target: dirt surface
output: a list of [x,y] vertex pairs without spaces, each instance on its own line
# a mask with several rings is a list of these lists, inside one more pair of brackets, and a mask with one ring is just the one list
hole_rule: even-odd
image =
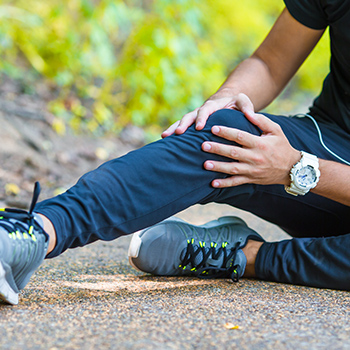
[[[128,264],[127,250],[130,237],[124,237],[112,242],[99,242],[83,248],[67,251],[56,259],[46,260],[21,294],[19,306],[0,305],[0,349],[252,349],[350,349],[350,293],[341,291],[325,290],[245,279],[233,284],[230,280],[202,280],[194,278],[161,278],[149,276],[136,271]],[[73,184],[82,173],[92,169],[105,160],[122,154],[136,146],[138,138],[129,143],[132,133],[123,140],[114,138],[104,139],[70,135],[60,138],[50,129],[50,116],[45,110],[45,106],[27,96],[13,92],[3,91],[0,95],[0,137],[1,141],[0,204],[27,207],[30,201],[33,182],[40,179],[43,189],[43,198],[59,192]],[[226,206],[213,204],[205,206],[196,206],[178,214],[184,219],[196,224],[200,224],[223,215],[239,215],[268,240],[276,240],[288,238],[281,230],[251,215]],[[231,324],[231,330],[224,327],[227,323]]]
[[54,132],[52,126],[54,118],[46,109],[47,101],[42,95],[29,95],[21,93],[21,85],[11,80],[2,80],[0,75],[0,138],[1,142],[0,163],[0,206],[11,206],[27,208],[30,203],[34,181],[40,181],[42,188],[41,200],[61,192],[73,185],[82,174],[95,168],[102,163],[125,153],[144,144],[144,134],[140,129],[131,126],[124,129],[118,137],[111,136],[103,138],[74,134],[69,129],[63,137]]

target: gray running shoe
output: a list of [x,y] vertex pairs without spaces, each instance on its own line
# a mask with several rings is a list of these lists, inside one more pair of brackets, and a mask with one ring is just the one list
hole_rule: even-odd
[[49,237],[44,231],[42,227],[41,219],[33,213],[34,208],[40,193],[40,185],[36,182],[31,206],[29,212],[17,209],[0,209],[0,299],[10,304],[18,304],[18,292],[25,287],[34,271],[40,266],[46,254],[49,241]]
[[129,247],[129,260],[131,265],[141,271],[161,276],[195,276],[203,278],[231,278],[236,281],[243,276],[246,264],[246,257],[241,249],[246,245],[248,239],[265,242],[262,237],[246,225],[244,221],[237,217],[228,216],[212,221],[200,226],[191,225],[178,218],[171,218],[144,230],[134,234]]

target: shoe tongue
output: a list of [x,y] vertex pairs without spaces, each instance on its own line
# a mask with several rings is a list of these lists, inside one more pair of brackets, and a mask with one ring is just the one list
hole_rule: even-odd
[[216,267],[221,268],[223,263],[223,254],[222,254],[217,258],[219,259],[214,259],[209,257],[207,260],[205,265],[208,266],[212,267]]
[[[221,268],[223,263],[224,255],[222,252],[218,257],[217,259],[213,259],[210,255],[206,261],[205,266],[206,267],[210,266],[213,267]],[[195,266],[198,266],[203,260],[203,253],[201,250],[195,258],[194,261]],[[185,256],[187,248],[185,248],[182,252],[180,257],[181,259],[182,260]],[[199,246],[193,246],[194,250],[197,251],[198,247]],[[226,267],[229,267],[231,259],[227,263]],[[209,248],[205,248],[206,254],[209,250]]]
[[[234,262],[232,258],[228,260],[225,267],[228,268],[232,265],[236,267],[238,275],[238,279],[242,277],[245,271],[247,260],[245,255],[241,249],[239,249],[235,257]],[[224,256],[222,252],[218,258],[219,259],[213,259],[210,255],[207,260],[204,267],[213,267],[222,268]],[[202,262],[203,258],[203,253],[204,252],[200,251],[194,260],[194,265],[196,265],[191,267],[196,267]],[[186,254],[187,248],[184,248],[180,256],[180,259],[183,260]],[[194,250],[197,252],[198,246],[193,246]],[[207,254],[210,248],[206,248],[205,251]]]

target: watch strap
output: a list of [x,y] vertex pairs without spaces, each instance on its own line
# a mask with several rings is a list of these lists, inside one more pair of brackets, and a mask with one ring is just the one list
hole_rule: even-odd
[[[319,168],[319,164],[317,156],[308,153],[303,151],[301,151],[301,157],[300,161],[295,164],[292,168],[290,172],[291,183],[290,186],[285,186],[285,188],[286,192],[290,194],[295,196],[300,195],[304,195],[317,185],[320,175]],[[298,168],[302,168],[308,166],[308,165],[314,168],[314,169],[316,173],[316,181],[311,187],[302,189],[296,185],[295,180],[295,173],[297,169]]]

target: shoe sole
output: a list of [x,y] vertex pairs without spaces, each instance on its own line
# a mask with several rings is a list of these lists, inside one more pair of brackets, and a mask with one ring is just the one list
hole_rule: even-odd
[[[242,224],[245,226],[247,226],[243,220],[238,217],[232,216],[225,216],[202,225],[196,225],[190,224],[183,220],[179,218],[175,217],[165,220],[166,223],[183,223],[189,226],[196,228],[204,228],[209,229],[213,227],[230,224]],[[141,235],[150,228],[134,233],[130,243],[128,252],[129,262],[132,267],[139,271],[144,272],[135,265],[132,260],[133,258],[137,258],[142,244],[142,240]]]
[[13,305],[17,305],[18,303],[18,293],[17,293],[13,290],[9,284],[6,279],[6,272],[4,268],[2,263],[0,261],[0,299],[8,303]]

